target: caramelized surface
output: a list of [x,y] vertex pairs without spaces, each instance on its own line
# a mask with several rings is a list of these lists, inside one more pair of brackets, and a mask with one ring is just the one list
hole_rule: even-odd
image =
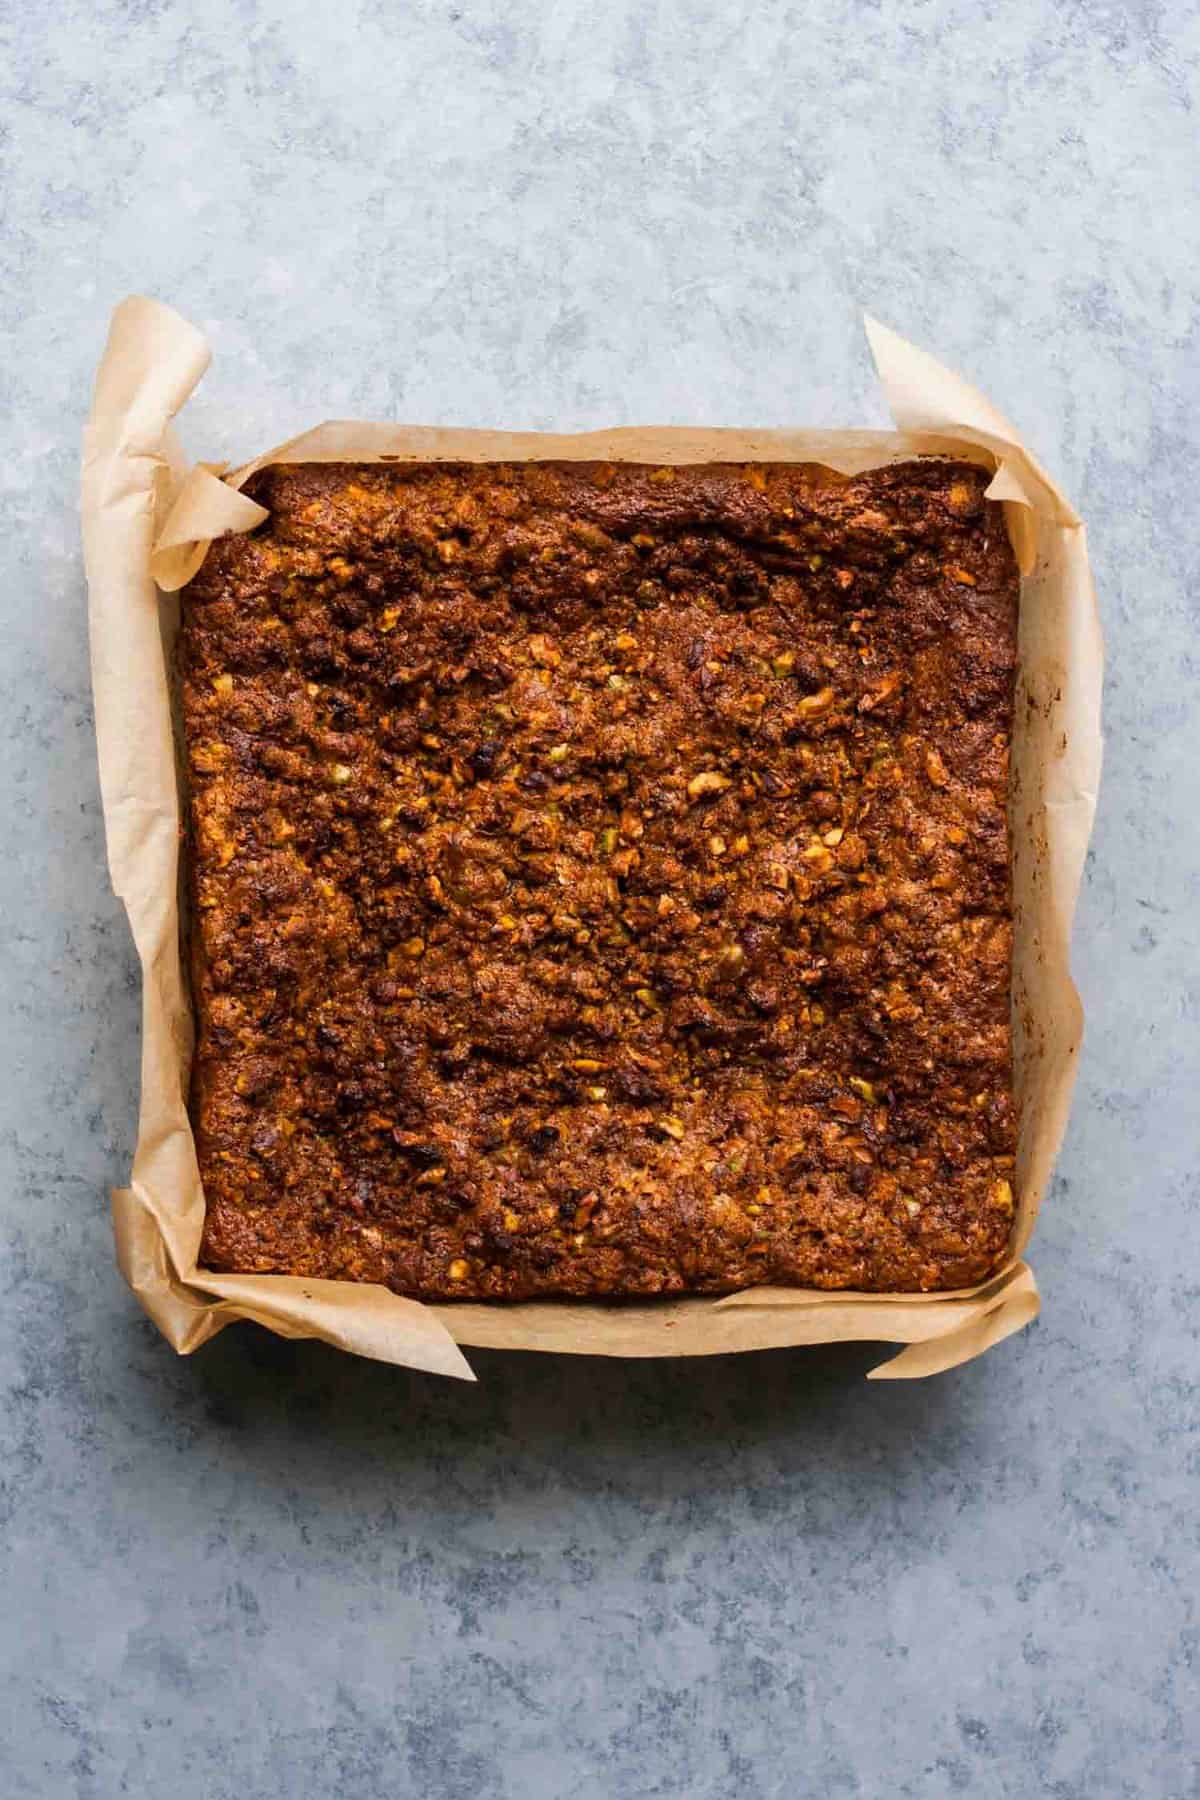
[[812,466],[276,465],[249,486],[272,516],[259,532],[218,542],[185,596],[180,662],[189,765],[194,985],[199,1034],[191,1102],[208,1204],[204,1259],[212,1267],[366,1278],[424,1298],[718,1292],[760,1283],[895,1291],[969,1286],[1002,1260],[1011,1224],[1010,911],[1006,796],[1019,584],[1003,523],[977,467],[922,461],[848,479]]

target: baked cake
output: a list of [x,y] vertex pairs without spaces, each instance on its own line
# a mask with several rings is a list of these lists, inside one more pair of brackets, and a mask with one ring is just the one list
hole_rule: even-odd
[[183,598],[179,669],[188,764],[192,975],[198,1035],[190,1103],[208,1208],[201,1261],[218,1270],[278,1271],[373,1281],[422,1299],[722,1293],[757,1284],[910,1292],[972,1286],[1003,1262],[1013,1220],[1008,779],[1019,577],[986,469],[919,459],[849,478],[818,466],[413,463],[272,465],[246,486],[271,516],[258,531],[216,542]]

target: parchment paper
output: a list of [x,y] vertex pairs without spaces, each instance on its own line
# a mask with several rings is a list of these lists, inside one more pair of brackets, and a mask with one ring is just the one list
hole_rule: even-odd
[[[126,909],[143,974],[142,1097],[131,1184],[112,1195],[118,1262],[142,1305],[177,1351],[188,1354],[234,1319],[251,1318],[286,1337],[313,1337],[378,1360],[474,1379],[459,1344],[620,1356],[699,1355],[835,1341],[886,1341],[909,1347],[872,1373],[881,1378],[924,1376],[969,1360],[1038,1316],[1034,1275],[1022,1259],[1065,1127],[1082,1031],[1082,1010],[1068,970],[1069,933],[1095,807],[1100,765],[1101,641],[1082,522],[1006,421],[984,398],[933,359],[871,320],[867,332],[897,432],[771,432],[638,428],[565,436],[326,423],[223,478],[223,465],[185,465],[170,425],[210,361],[205,338],[169,307],[135,296],[115,309],[85,434],[83,520],[100,777],[112,882]],[[179,803],[166,659],[176,614],[170,595],[196,572],[214,535],[251,529],[267,515],[237,490],[253,470],[271,461],[561,458],[653,461],[821,461],[848,473],[928,452],[965,456],[996,470],[988,493],[1001,501],[1023,575],[1011,811],[1014,836],[1014,1015],[1019,1135],[1012,1258],[981,1288],[957,1294],[887,1296],[760,1288],[717,1300],[421,1305],[371,1285],[278,1276],[220,1274],[196,1267],[204,1204],[185,1100],[193,1030],[180,960],[178,903]]]

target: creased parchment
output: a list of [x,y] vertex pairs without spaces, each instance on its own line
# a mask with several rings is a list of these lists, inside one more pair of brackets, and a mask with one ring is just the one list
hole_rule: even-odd
[[[115,309],[85,434],[83,521],[100,778],[112,885],[126,908],[143,975],[142,1095],[131,1184],[112,1195],[118,1262],[142,1305],[177,1351],[188,1354],[234,1319],[251,1318],[286,1337],[313,1337],[378,1360],[473,1379],[459,1345],[636,1357],[709,1354],[858,1339],[907,1345],[875,1377],[925,1376],[969,1360],[1038,1316],[1038,1292],[1023,1254],[1065,1127],[1082,1031],[1082,1010],[1068,970],[1069,932],[1095,807],[1100,765],[1101,641],[1082,522],[1006,421],[984,398],[933,359],[871,320],[867,331],[897,432],[771,432],[638,428],[565,436],[339,423],[322,425],[226,477],[222,465],[185,465],[170,425],[210,361],[204,337],[169,307],[135,296]],[[995,469],[989,493],[1002,502],[1022,573],[1019,682],[1012,768],[1015,909],[1014,1010],[1018,1115],[1017,1206],[1010,1262],[982,1288],[955,1294],[888,1296],[761,1288],[716,1300],[419,1304],[372,1285],[279,1276],[220,1274],[197,1267],[204,1203],[185,1101],[193,1030],[181,966],[178,911],[179,805],[167,662],[176,613],[170,595],[195,574],[214,536],[253,528],[266,514],[238,490],[252,471],[270,461],[566,458],[673,462],[765,460],[821,461],[847,473],[930,452],[965,456]]]

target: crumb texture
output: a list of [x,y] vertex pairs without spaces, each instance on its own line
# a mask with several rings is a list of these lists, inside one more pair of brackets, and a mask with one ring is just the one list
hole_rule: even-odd
[[719,1293],[761,1283],[903,1292],[970,1286],[998,1266],[1011,1231],[1014,1135],[1009,1017],[1011,918],[1006,801],[1019,583],[999,510],[984,499],[987,473],[967,464],[911,461],[850,479],[810,466],[557,464],[275,465],[249,484],[272,517],[259,532],[218,542],[185,595],[178,654],[190,785],[191,962],[199,1033],[191,1103],[208,1209],[202,1260],[212,1267],[368,1279],[421,1298]]

